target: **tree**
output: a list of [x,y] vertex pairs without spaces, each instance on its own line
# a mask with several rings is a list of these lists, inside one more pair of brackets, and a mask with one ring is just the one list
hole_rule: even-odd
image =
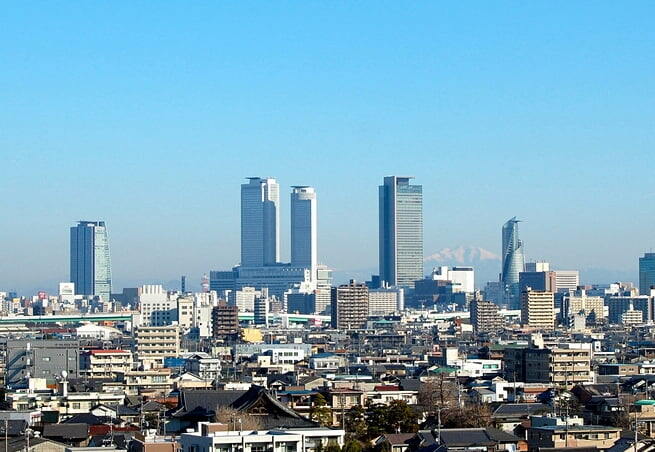
[[309,414],[310,419],[318,423],[322,426],[330,426],[333,424],[332,419],[332,412],[328,406],[325,397],[319,393],[313,399]]
[[345,416],[345,429],[349,436],[359,440],[364,441],[367,439],[367,434],[368,426],[366,417],[366,413],[363,407],[358,405],[350,409]]
[[387,407],[387,423],[385,433],[393,433],[397,432],[412,433],[418,430],[418,413],[410,407],[405,401],[397,400],[393,400]]
[[360,442],[356,440],[348,440],[344,445],[341,452],[362,452],[363,448]]
[[333,441],[329,443],[328,444],[325,449],[325,452],[341,452],[341,448],[339,446],[336,442]]
[[433,377],[426,381],[421,383],[418,393],[418,403],[424,407],[428,413],[436,413],[438,410],[454,404],[457,396],[458,388],[454,381],[447,379],[447,374],[441,371],[437,376]]
[[257,417],[245,412],[241,412],[229,407],[224,406],[220,406],[216,408],[215,421],[224,424],[228,425],[228,428],[236,430],[260,430],[263,426],[261,422]]
[[492,415],[488,405],[484,404],[475,404],[462,407],[454,407],[442,411],[441,418],[442,426],[446,428],[476,428],[487,427],[491,425]]

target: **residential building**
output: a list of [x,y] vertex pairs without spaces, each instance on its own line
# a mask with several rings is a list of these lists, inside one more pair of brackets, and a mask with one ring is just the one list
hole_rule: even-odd
[[642,295],[651,295],[651,289],[655,288],[655,253],[649,252],[644,254],[644,256],[639,258],[639,293]]
[[554,329],[555,323],[555,319],[554,296],[552,292],[540,291],[535,291],[528,287],[525,291],[521,293],[521,317],[522,325],[532,328],[550,330]]
[[638,310],[630,309],[626,311],[621,315],[621,320],[622,324],[627,325],[635,325],[644,323],[643,320],[643,313]]
[[404,288],[380,288],[378,289],[369,289],[368,294],[369,299],[368,302],[369,315],[384,315],[402,311],[404,308]]
[[409,184],[412,177],[389,176],[384,178],[384,183],[379,188],[379,263],[380,279],[391,286],[414,287],[414,282],[422,278],[423,274],[423,245],[422,186]]
[[312,281],[316,279],[317,261],[317,202],[315,188],[306,186],[294,186],[291,195],[291,265],[295,267],[304,267],[310,269],[311,277]]
[[518,224],[520,221],[513,217],[504,224],[502,230],[502,267],[501,280],[505,294],[507,304],[512,308],[516,308],[519,302],[520,295],[519,280],[519,276],[520,272],[524,271],[524,262],[523,243],[519,237],[519,231]]
[[569,293],[563,297],[561,311],[560,315],[563,320],[567,320],[577,313],[583,313],[588,324],[594,324],[601,321],[605,318],[605,311],[604,297],[598,296],[591,296],[587,294],[585,289],[579,289]]
[[545,383],[562,385],[570,387],[578,383],[584,383],[593,382],[593,374],[591,370],[591,347],[587,344],[561,344],[548,348],[531,348],[523,350],[522,363],[524,371],[523,381],[527,383]]
[[365,327],[369,309],[368,305],[369,301],[368,287],[364,284],[351,280],[349,284],[342,285],[332,288],[332,299],[331,303],[332,309],[332,327],[340,329],[359,329]]
[[236,337],[240,330],[238,315],[238,306],[230,305],[223,301],[219,301],[212,311],[212,322],[213,338],[223,338]]
[[79,221],[77,225],[70,228],[70,280],[74,285],[77,294],[100,297],[105,301],[109,301],[111,297],[111,263],[107,228],[104,221]]
[[231,426],[223,424],[214,424],[202,421],[198,426],[198,431],[190,433],[182,433],[180,441],[181,452],[207,451],[238,452],[242,451],[259,452],[318,452],[325,449],[330,444],[334,444],[340,447],[344,445],[344,430],[317,427],[296,429],[290,428],[266,430],[230,430]]
[[267,265],[273,265],[279,262],[279,186],[275,179],[267,178],[251,177],[246,184],[241,184],[241,267],[261,267]]
[[81,357],[81,374],[90,379],[112,379],[133,369],[134,365],[132,354],[130,350],[110,349],[98,349],[84,352]]
[[528,428],[527,434],[528,446],[528,452],[536,452],[547,449],[557,449],[578,448],[588,450],[608,450],[621,438],[621,428],[597,425],[567,425],[552,425]]
[[471,319],[471,323],[476,333],[493,333],[502,331],[504,323],[503,319],[499,313],[499,306],[492,302],[479,299],[474,299],[471,303],[470,307]]
[[606,296],[605,303],[608,308],[608,321],[612,324],[620,324],[622,321],[622,315],[629,310],[634,309],[642,312],[642,322],[649,322],[653,320],[653,298],[646,295],[614,295],[612,296]]
[[141,326],[135,329],[136,348],[138,360],[144,364],[144,367],[162,367],[165,358],[177,358],[180,354],[180,328],[176,325],[170,325],[168,326]]

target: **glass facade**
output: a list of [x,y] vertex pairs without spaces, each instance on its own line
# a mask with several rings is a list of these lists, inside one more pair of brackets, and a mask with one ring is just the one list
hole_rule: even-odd
[[643,257],[639,258],[639,289],[641,295],[650,295],[651,287],[655,287],[655,253],[645,253]]
[[241,185],[241,265],[248,267],[258,267],[275,264],[279,261],[279,186],[274,179],[249,178],[249,183]]
[[302,186],[293,187],[291,197],[291,266],[310,268],[313,281],[316,277],[317,255],[317,223],[316,194],[314,188]]
[[510,305],[515,308],[517,303],[520,303],[519,282],[519,274],[524,271],[524,261],[523,244],[519,237],[518,220],[514,217],[504,224],[502,230],[502,271],[501,278]]
[[111,299],[111,262],[107,229],[104,222],[80,221],[78,225],[70,228],[70,279],[75,285],[75,294],[101,297],[105,302]]
[[384,178],[384,184],[379,187],[379,257],[380,279],[393,286],[413,287],[416,280],[423,279],[423,230],[422,207],[422,186],[410,184],[411,177],[402,177],[390,176]]

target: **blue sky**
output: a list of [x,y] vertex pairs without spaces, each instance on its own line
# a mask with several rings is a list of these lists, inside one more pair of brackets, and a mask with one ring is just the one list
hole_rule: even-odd
[[425,255],[449,246],[472,245],[499,252],[501,223],[515,215],[524,220],[521,231],[529,257],[548,259],[560,268],[596,268],[634,274],[638,255],[655,246],[652,207],[655,203],[655,35],[653,2],[552,1],[534,2],[57,2],[5,2],[0,20],[0,153],[2,209],[0,289],[51,288],[68,275],[68,227],[79,219],[104,219],[110,228],[115,285],[173,279],[184,272],[192,281],[211,268],[227,267],[239,261],[239,185],[246,176],[276,176],[282,187],[283,257],[288,255],[288,193],[290,185],[311,184],[319,191],[320,260],[343,272],[377,266],[377,186],[385,174],[413,175],[424,187]]

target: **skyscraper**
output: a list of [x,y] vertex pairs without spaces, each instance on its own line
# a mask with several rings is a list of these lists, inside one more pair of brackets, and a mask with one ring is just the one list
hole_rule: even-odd
[[111,295],[111,264],[107,229],[104,221],[79,221],[77,226],[70,227],[70,279],[75,285],[76,293],[81,295],[100,296],[103,300],[108,301]]
[[639,258],[639,289],[641,295],[650,295],[651,287],[655,287],[655,252],[644,253],[644,256]]
[[311,270],[311,276],[312,280],[316,280],[317,256],[317,206],[316,193],[314,188],[305,186],[294,186],[291,195],[291,265],[295,267],[305,267]]
[[422,185],[410,185],[410,177],[387,176],[379,189],[379,263],[380,279],[391,285],[397,286],[414,287],[414,282],[423,278],[423,230],[422,207]]
[[248,184],[241,184],[241,265],[245,267],[258,267],[276,264],[279,260],[279,186],[274,178],[266,178],[250,177]]
[[514,216],[504,224],[502,230],[502,267],[501,282],[503,283],[505,291],[508,296],[510,304],[516,305],[520,294],[519,287],[519,273],[524,271],[524,266],[523,243],[519,238],[518,221]]

